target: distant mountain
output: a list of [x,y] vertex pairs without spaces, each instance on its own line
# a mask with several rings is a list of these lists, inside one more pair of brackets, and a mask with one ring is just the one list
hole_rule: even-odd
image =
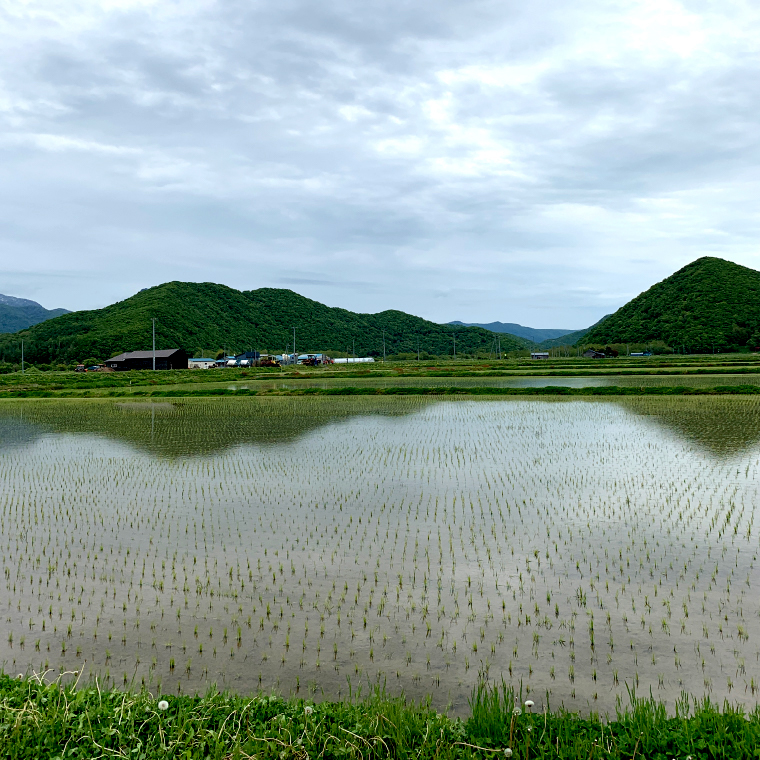
[[587,333],[583,342],[598,344],[621,343],[645,343],[651,341],[662,341],[672,347],[684,346],[690,352],[733,349],[760,346],[760,272],[716,257],[703,257],[689,264],[633,299]]
[[497,333],[505,333],[520,337],[535,343],[550,339],[557,338],[573,332],[572,330],[562,329],[538,329],[524,326],[514,323],[503,323],[499,322],[483,323],[464,323],[460,321],[452,321],[447,324],[454,325],[479,327]]
[[573,346],[580,342],[584,341],[586,335],[598,325],[599,325],[611,315],[605,315],[596,323],[590,327],[565,334],[559,338],[544,340],[539,343],[539,347],[544,349],[562,345],[569,346]]
[[69,312],[65,309],[58,309],[50,310],[46,309],[36,302],[31,300],[0,294],[0,333],[13,333]]
[[[418,344],[421,352],[439,355],[452,355],[455,338],[457,354],[493,350],[495,334],[481,328],[441,325],[395,310],[371,314],[360,314],[324,305],[289,290],[266,288],[244,292],[214,283],[169,282],[140,292],[125,300],[99,310],[74,312],[31,327],[24,333],[26,358],[33,363],[49,363],[94,358],[103,360],[124,351],[149,349],[151,345],[151,318],[156,317],[157,348],[182,348],[191,353],[222,349],[241,351],[252,348],[265,352],[281,352],[292,347],[294,325],[297,351],[355,352],[359,355],[383,356],[383,330],[387,353],[416,353]],[[18,361],[18,336],[0,336],[0,358]],[[528,341],[512,336],[501,336],[501,348],[505,351],[521,349],[529,345]]]

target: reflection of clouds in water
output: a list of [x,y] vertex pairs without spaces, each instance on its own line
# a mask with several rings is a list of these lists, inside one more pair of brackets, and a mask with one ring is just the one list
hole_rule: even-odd
[[[624,697],[635,676],[644,690],[664,679],[658,696],[671,701],[684,689],[699,696],[709,680],[713,698],[726,696],[726,675],[744,660],[747,680],[759,677],[753,642],[760,638],[760,621],[751,592],[757,536],[752,507],[757,500],[759,465],[747,456],[746,470],[652,424],[654,411],[685,410],[670,399],[642,399],[639,410],[609,401],[459,400],[405,404],[403,399],[224,400],[122,410],[109,403],[28,404],[25,410],[53,410],[63,417],[62,434],[86,413],[103,415],[100,430],[123,421],[129,437],[140,431],[138,452],[87,433],[47,436],[40,446],[0,455],[0,473],[7,493],[2,531],[6,553],[0,558],[17,582],[0,587],[0,602],[16,639],[29,631],[29,619],[52,667],[86,662],[91,673],[161,677],[168,689],[203,690],[213,681],[245,692],[273,688],[288,692],[314,681],[326,696],[338,696],[358,671],[417,698],[433,692],[435,704],[463,711],[481,660],[489,660],[492,675],[528,685],[538,705],[549,690],[553,704],[604,709],[611,693]],[[164,455],[193,424],[200,428],[256,425],[261,446],[242,445],[211,456],[156,457],[144,440],[153,419]],[[38,665],[33,646],[21,650],[0,639],[0,659]],[[70,640],[62,623],[40,630],[51,603],[60,621],[75,613]],[[319,422],[296,437],[280,437],[286,425],[297,430],[307,411]],[[751,700],[738,676],[732,698]],[[710,424],[698,408],[679,417]],[[595,615],[595,648],[590,647],[590,613]],[[704,406],[734,399],[687,399]],[[738,624],[747,628],[750,643],[737,638]],[[705,662],[694,661],[698,642]]]
[[23,408],[16,408],[11,415],[2,414],[7,410],[0,411],[0,452],[32,445],[41,438],[45,431],[42,426],[24,420]]

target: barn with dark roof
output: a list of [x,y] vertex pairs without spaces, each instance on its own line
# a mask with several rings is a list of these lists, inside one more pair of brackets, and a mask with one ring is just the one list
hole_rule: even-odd
[[[126,352],[113,357],[105,362],[106,367],[116,370],[151,370],[153,366],[153,359],[154,353],[151,349],[146,351],[138,351]],[[188,354],[182,349],[155,350],[155,370],[188,369]]]

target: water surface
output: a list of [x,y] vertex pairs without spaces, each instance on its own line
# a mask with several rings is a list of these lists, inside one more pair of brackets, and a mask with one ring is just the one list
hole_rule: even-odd
[[547,693],[554,707],[609,709],[630,686],[672,702],[682,692],[754,703],[760,678],[756,506],[760,473],[760,403],[752,397],[545,400],[288,398],[183,400],[169,403],[46,400],[0,403],[0,538],[5,582],[0,597],[6,620],[0,653],[8,672],[83,669],[86,674],[163,690],[202,691],[212,682],[247,693],[260,688],[332,698],[376,682],[418,698],[432,692],[435,705],[464,712],[478,669],[516,684],[541,705]]

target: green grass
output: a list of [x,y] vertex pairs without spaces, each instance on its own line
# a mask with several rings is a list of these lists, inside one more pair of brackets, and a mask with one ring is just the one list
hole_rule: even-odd
[[493,361],[469,360],[422,362],[377,362],[371,365],[334,365],[312,368],[298,366],[279,369],[251,368],[246,369],[149,371],[106,373],[76,373],[72,371],[40,371],[28,367],[26,373],[10,372],[0,375],[0,396],[11,391],[30,391],[71,392],[124,390],[184,385],[202,387],[225,382],[324,380],[411,378],[481,378],[487,386],[489,378],[552,377],[603,377],[614,375],[630,377],[695,376],[756,374],[760,369],[760,356],[752,354],[655,357],[643,360],[632,358],[598,361],[574,358],[563,358],[537,362],[526,359]]
[[415,704],[377,692],[365,698],[320,703],[262,695],[246,697],[212,691],[202,696],[165,696],[169,709],[159,710],[159,698],[144,691],[139,693],[99,688],[97,684],[82,687],[0,676],[0,751],[3,757],[22,759],[132,758],[139,760],[190,758],[303,758],[480,758],[510,756],[514,758],[589,758],[667,760],[671,758],[699,760],[758,758],[760,745],[760,708],[748,714],[727,704],[721,708],[707,701],[691,701],[684,695],[672,716],[656,700],[631,698],[631,704],[606,720],[594,714],[584,717],[563,711],[533,714],[508,686],[478,683],[470,700],[471,714],[465,721],[432,711],[427,704]]

